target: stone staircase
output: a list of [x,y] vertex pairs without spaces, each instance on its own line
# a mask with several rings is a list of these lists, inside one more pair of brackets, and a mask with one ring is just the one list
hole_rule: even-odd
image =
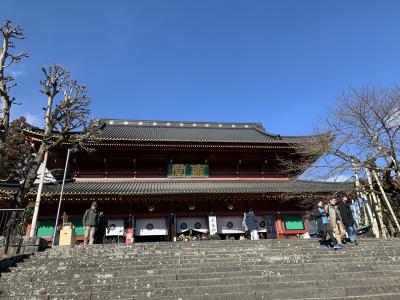
[[362,239],[358,246],[348,246],[339,251],[320,249],[317,240],[212,241],[161,243],[146,243],[130,245],[95,245],[87,247],[58,247],[36,254],[7,273],[3,273],[0,281],[1,299],[175,299],[333,299],[400,299],[400,239],[383,240],[375,239]]

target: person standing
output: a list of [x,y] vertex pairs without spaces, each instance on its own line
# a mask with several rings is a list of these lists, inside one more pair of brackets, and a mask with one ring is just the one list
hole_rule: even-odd
[[247,229],[250,231],[251,240],[257,240],[259,239],[258,232],[258,224],[256,215],[255,215],[251,209],[245,214],[244,219]]
[[341,225],[340,227],[341,217],[338,211],[335,207],[337,201],[335,198],[331,198],[333,199],[330,199],[329,203],[325,208],[328,214],[332,230],[335,235],[337,241],[340,246],[342,246],[342,240],[343,230],[342,232],[343,227]]
[[337,199],[336,199],[334,208],[335,206],[337,220],[337,224],[342,243],[346,243],[345,238],[346,240],[346,232],[342,219],[340,211],[338,206],[340,201]]
[[85,229],[84,241],[84,245],[85,247],[88,243],[88,239],[89,240],[89,244],[92,245],[94,241],[94,236],[98,222],[97,202],[92,202],[92,204],[90,208],[86,210],[84,215],[83,218],[83,225]]
[[105,242],[106,231],[109,232],[110,228],[109,230],[108,222],[103,212],[100,212],[98,216],[98,222],[95,234],[95,243],[98,244],[104,244]]
[[351,208],[351,202],[346,195],[345,195],[339,203],[338,206],[342,220],[343,223],[350,241],[350,243],[355,244],[356,244],[356,233],[355,222],[353,216],[353,214]]
[[336,249],[340,249],[343,247],[342,246],[338,244],[336,239],[333,234],[330,222],[328,213],[325,209],[323,201],[319,201],[319,202],[316,209],[315,210],[314,215],[317,221],[317,226],[319,234],[321,238],[321,248],[329,248],[329,243],[327,243],[327,237],[329,237],[329,239],[333,244],[333,248]]

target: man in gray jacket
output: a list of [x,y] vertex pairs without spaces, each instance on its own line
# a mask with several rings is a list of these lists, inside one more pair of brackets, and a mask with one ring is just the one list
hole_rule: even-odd
[[86,246],[88,242],[88,238],[89,240],[89,244],[93,244],[95,231],[98,224],[97,202],[93,202],[90,209],[87,209],[83,217],[83,225],[85,229],[84,242],[84,246]]
[[331,226],[332,230],[335,235],[336,238],[339,245],[342,245],[342,237],[346,235],[345,234],[344,228],[342,222],[341,216],[339,211],[336,207],[337,203],[337,199],[334,198],[330,199],[329,204],[325,206],[325,210],[326,210],[329,216]]

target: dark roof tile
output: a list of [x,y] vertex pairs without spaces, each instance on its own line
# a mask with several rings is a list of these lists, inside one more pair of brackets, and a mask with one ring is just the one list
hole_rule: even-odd
[[260,123],[242,123],[196,122],[164,121],[150,121],[101,119],[98,121],[102,126],[102,131],[96,136],[100,140],[124,140],[128,141],[187,142],[203,142],[212,143],[216,142],[225,143],[295,143],[307,141],[315,141],[322,136],[284,136],[276,135],[266,132]]
[[[241,180],[143,180],[121,181],[73,181],[65,184],[64,191],[66,195],[131,195],[146,195],[169,194],[196,194],[203,193],[207,194],[234,193],[301,193],[336,192],[349,190],[355,185],[352,183],[341,183],[310,181],[296,180]],[[44,187],[43,194],[48,196],[60,194],[61,185],[57,184],[49,184]],[[0,192],[12,194],[15,189],[8,186],[0,185]]]

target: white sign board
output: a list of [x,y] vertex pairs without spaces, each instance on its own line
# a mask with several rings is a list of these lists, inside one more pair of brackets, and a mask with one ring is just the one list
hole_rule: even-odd
[[109,232],[107,229],[106,233],[106,236],[123,236],[124,234],[124,223],[122,219],[110,219],[112,220],[108,220]]
[[225,217],[218,217],[217,220],[218,233],[227,234],[245,233],[242,227],[242,223],[243,217],[239,216],[233,216],[229,217],[223,216]]
[[217,220],[216,216],[209,216],[208,219],[210,234],[212,236],[216,234],[217,234]]
[[257,216],[258,226],[258,232],[266,232],[266,225],[265,218],[262,216]]
[[177,219],[177,223],[176,232],[178,233],[182,233],[190,230],[194,230],[199,232],[206,233],[208,232],[208,228],[206,220],[206,217],[178,217]]
[[166,218],[137,218],[136,220],[135,233],[136,236],[154,236],[167,235],[168,233],[166,222]]

